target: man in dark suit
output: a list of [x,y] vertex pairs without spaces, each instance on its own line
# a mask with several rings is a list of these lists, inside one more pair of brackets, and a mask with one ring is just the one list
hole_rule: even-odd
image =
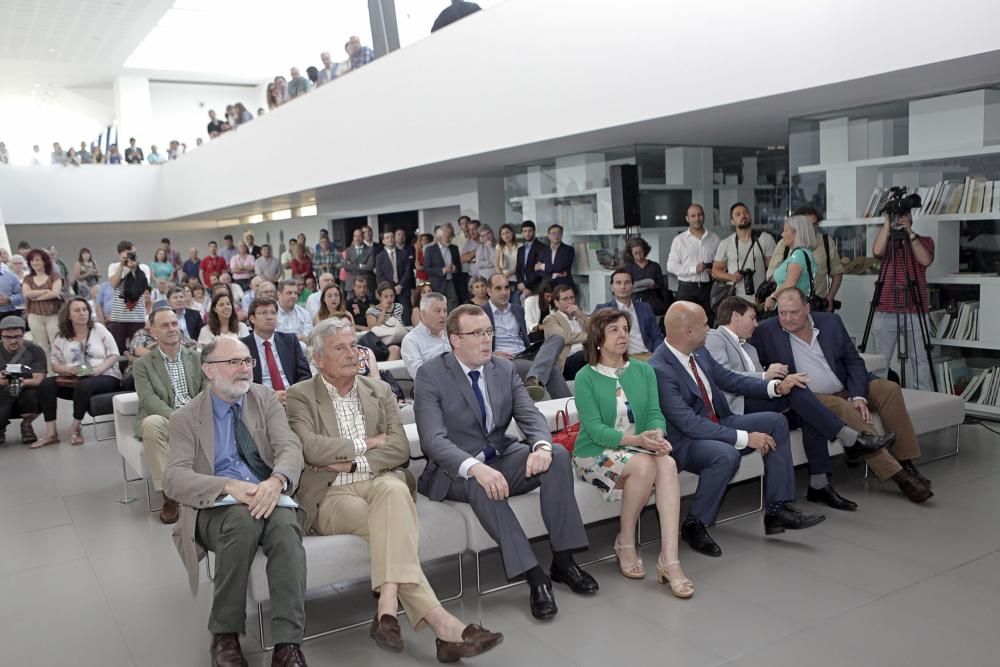
[[870,376],[838,315],[831,313],[811,312],[805,296],[797,288],[787,288],[778,295],[778,318],[764,321],[751,339],[764,363],[783,363],[791,370],[809,374],[811,388],[818,399],[849,426],[858,431],[870,431],[872,427],[871,410],[878,412],[886,430],[897,435],[892,450],[882,449],[865,457],[867,463],[881,482],[891,478],[912,502],[920,503],[933,496],[930,481],[919,473],[913,461],[922,454],[898,384]]
[[618,268],[611,275],[611,288],[615,298],[607,303],[598,305],[594,311],[609,307],[628,313],[630,330],[629,357],[641,360],[647,360],[663,341],[663,336],[657,324],[655,315],[650,305],[633,299],[633,280],[631,274],[624,268]]
[[433,291],[445,295],[447,299],[449,312],[453,310],[460,304],[467,300],[466,290],[467,275],[462,272],[461,258],[457,247],[452,244],[452,231],[448,226],[442,225],[435,230],[436,243],[424,247],[424,266],[429,278]]
[[347,280],[344,286],[346,297],[349,293],[353,288],[354,283],[357,278],[362,278],[368,283],[368,292],[372,293],[376,287],[374,270],[375,264],[375,250],[364,242],[363,230],[359,228],[354,230],[351,246],[345,251],[344,260],[344,265],[347,275]]
[[403,237],[404,242],[402,246],[396,245],[396,236],[402,229],[395,232],[389,231],[382,233],[383,245],[386,250],[377,255],[375,264],[376,284],[387,282],[394,286],[396,295],[396,302],[402,305],[404,322],[408,323],[410,319],[411,302],[410,293],[415,284],[414,262],[415,256],[413,249],[405,247],[405,231]]
[[[841,496],[828,480],[832,469],[828,446],[829,441],[840,440],[848,457],[859,457],[875,453],[894,442],[895,434],[878,435],[871,432],[857,432],[829,410],[810,390],[796,387],[785,397],[765,400],[749,399],[737,394],[725,394],[733,414],[747,414],[765,411],[790,412],[802,429],[802,440],[807,459],[810,476],[807,500],[825,503],[834,509],[853,511],[857,509],[857,504]],[[708,331],[705,347],[719,364],[741,376],[767,380],[782,379],[789,374],[789,367],[781,363],[771,363],[765,371],[754,346],[747,342],[758,327],[755,304],[731,295],[721,302],[718,309],[718,328]]]
[[522,245],[518,248],[515,270],[516,286],[519,293],[519,301],[521,302],[537,288],[541,278],[532,269],[538,253],[546,247],[536,236],[536,230],[534,222],[526,219],[521,226],[523,241]]
[[565,284],[576,289],[571,273],[575,257],[574,247],[562,243],[563,229],[560,224],[552,224],[548,229],[549,247],[543,245],[535,255],[535,262],[531,265],[532,275],[531,280],[539,281],[544,278],[550,278],[554,285]]
[[313,377],[308,362],[296,335],[275,331],[277,323],[277,303],[274,299],[259,297],[250,304],[248,319],[254,330],[248,337],[240,339],[247,347],[255,363],[253,370],[253,383],[262,384],[274,390],[284,405],[285,393],[290,386]]
[[[524,575],[529,583],[531,612],[537,618],[551,618],[557,611],[550,580],[569,585],[572,591],[586,595],[598,591],[598,583],[575,563],[572,553],[589,545],[573,489],[574,482],[568,451],[549,442],[551,434],[547,424],[530,399],[511,362],[493,355],[490,321],[479,306],[465,304],[450,313],[445,328],[453,351],[424,363],[418,372],[414,408],[422,450],[429,460],[418,482],[419,491],[435,501],[447,499],[468,503],[492,539],[499,545],[507,576],[511,579]],[[541,514],[549,535],[553,556],[551,579],[541,568],[521,526],[505,499],[540,488]],[[523,443],[506,433],[512,418],[525,436]]]
[[706,314],[702,307],[691,302],[677,301],[669,308],[665,317],[667,336],[665,343],[657,349],[650,361],[658,380],[661,409],[671,429],[672,454],[680,468],[699,475],[698,488],[682,527],[682,538],[695,550],[710,556],[721,556],[721,549],[708,533],[706,526],[714,523],[728,484],[738,471],[742,454],[759,451],[764,460],[766,509],[764,519],[765,533],[769,535],[813,526],[825,519],[824,515],[805,515],[788,503],[797,496],[787,420],[779,413],[767,412],[738,416],[732,414],[723,392],[737,393],[757,400],[787,395],[794,386],[805,386],[802,376],[792,374],[780,381],[743,377],[720,366],[703,346],[709,328]]
[[185,300],[184,289],[180,287],[171,287],[167,294],[167,300],[170,308],[174,311],[182,337],[182,345],[187,341],[192,344],[197,340],[204,323],[200,313],[196,310],[185,307]]
[[533,351],[528,336],[523,306],[510,303],[510,289],[508,281],[500,273],[492,275],[488,281],[489,301],[483,308],[494,329],[493,344],[494,355],[513,361],[532,399],[543,400],[546,390],[551,398],[565,398],[572,395],[558,365],[558,359],[565,346],[565,339],[557,334],[547,334],[541,346]]

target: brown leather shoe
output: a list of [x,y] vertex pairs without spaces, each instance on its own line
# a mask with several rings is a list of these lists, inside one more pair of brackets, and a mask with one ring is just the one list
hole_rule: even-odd
[[401,628],[395,615],[385,614],[380,617],[376,615],[370,628],[370,635],[379,647],[388,651],[399,653],[403,651],[403,639],[401,633]]
[[912,502],[919,504],[929,499],[934,495],[930,488],[922,484],[904,469],[898,472],[892,478],[896,483],[903,494]]
[[461,659],[480,655],[490,650],[500,644],[504,638],[501,633],[493,633],[476,624],[470,624],[463,630],[461,642],[448,642],[440,639],[436,639],[437,655],[438,661],[444,663],[456,662]]
[[21,434],[21,442],[25,445],[30,445],[37,442],[38,438],[32,426],[32,422],[37,416],[37,414],[33,415],[30,414],[26,415],[22,415],[20,426]]
[[918,469],[915,465],[912,460],[900,460],[899,462],[901,466],[909,475],[928,488],[932,487],[932,482],[920,473]]
[[179,512],[178,503],[174,500],[164,496],[164,503],[159,516],[160,521],[165,524],[173,524],[178,520]]
[[307,667],[307,664],[298,644],[288,643],[282,643],[275,646],[272,656],[271,667]]
[[248,663],[242,651],[237,633],[214,634],[211,649],[212,667],[248,667]]

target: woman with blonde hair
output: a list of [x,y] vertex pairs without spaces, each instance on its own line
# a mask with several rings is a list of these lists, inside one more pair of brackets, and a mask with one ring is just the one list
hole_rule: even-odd
[[775,295],[788,287],[796,287],[809,298],[813,292],[815,273],[815,258],[813,252],[817,242],[814,226],[806,216],[798,215],[786,218],[781,237],[785,247],[790,249],[789,255],[773,273],[776,289],[765,301],[764,309],[772,312],[776,307],[777,300]]

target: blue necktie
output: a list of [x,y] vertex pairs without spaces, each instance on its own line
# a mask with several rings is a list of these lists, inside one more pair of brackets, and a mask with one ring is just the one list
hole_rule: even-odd
[[[484,397],[478,383],[481,373],[477,370],[468,371],[468,375],[472,381],[472,386],[473,392],[480,409],[482,424],[485,432],[487,428],[487,415]],[[488,463],[498,455],[496,449],[487,444],[483,451],[485,462]]]

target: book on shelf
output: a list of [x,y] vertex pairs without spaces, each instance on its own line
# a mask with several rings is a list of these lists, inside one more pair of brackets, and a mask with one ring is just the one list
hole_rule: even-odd
[[969,403],[995,407],[1000,407],[1000,366],[994,366],[983,370],[969,380],[959,395]]
[[953,312],[946,309],[938,309],[928,312],[928,321],[931,337],[946,339],[972,341],[978,340],[978,321],[979,301],[964,301],[958,303]]
[[[925,215],[1000,213],[1000,181],[978,176],[966,176],[963,180],[946,180],[930,185],[907,189],[906,195],[915,194],[920,197],[922,206],[913,210],[914,216]],[[862,217],[867,218],[876,217],[889,199],[890,187],[875,187],[868,201]]]

